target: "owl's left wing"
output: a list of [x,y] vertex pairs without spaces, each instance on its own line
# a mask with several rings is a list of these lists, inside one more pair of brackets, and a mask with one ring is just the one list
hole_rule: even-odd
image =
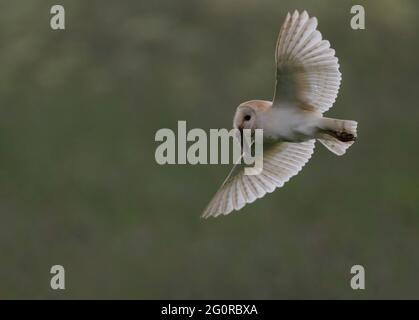
[[251,203],[276,189],[283,186],[292,176],[296,175],[309,160],[313,152],[315,145],[315,139],[300,143],[277,142],[263,152],[263,171],[258,175],[244,175],[244,165],[236,165],[225,182],[223,184],[210,202],[202,215],[205,218],[213,216],[226,215],[234,210],[239,210],[248,203]]
[[331,108],[336,99],[341,81],[341,75],[339,68],[338,60],[335,56],[335,51],[330,46],[329,41],[322,39],[322,35],[317,29],[317,19],[314,17],[309,17],[306,11],[299,13],[296,10],[292,15],[288,14],[285,21],[282,26],[278,37],[275,54],[276,66],[276,80],[275,91],[273,101],[273,107],[278,107],[283,102],[291,101],[293,102],[298,101],[298,104],[293,104],[312,108],[318,112],[323,113]]

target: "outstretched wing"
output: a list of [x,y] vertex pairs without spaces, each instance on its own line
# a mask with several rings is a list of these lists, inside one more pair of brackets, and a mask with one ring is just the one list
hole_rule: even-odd
[[234,210],[239,210],[247,204],[252,202],[277,188],[281,187],[293,176],[297,174],[308,161],[313,153],[315,140],[312,140],[300,143],[289,143],[287,142],[275,143],[263,152],[263,171],[258,175],[244,175],[244,166],[240,165],[236,165],[232,170],[226,180],[212,199],[202,215],[205,218],[212,216],[216,217],[222,214],[226,215]]
[[275,91],[273,101],[273,107],[278,107],[279,103],[289,101],[293,102],[298,101],[306,105],[313,107],[315,111],[322,113],[326,111],[332,106],[336,99],[341,81],[341,75],[339,68],[338,60],[335,56],[335,51],[330,47],[330,43],[326,40],[322,40],[322,35],[317,29],[317,19],[314,17],[309,18],[306,10],[300,14],[296,11],[291,15],[288,13],[285,21],[281,28],[277,42],[275,55],[276,61],[276,80]]

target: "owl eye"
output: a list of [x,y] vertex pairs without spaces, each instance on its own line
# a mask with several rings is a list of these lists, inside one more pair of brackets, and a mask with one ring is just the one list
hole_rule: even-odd
[[250,115],[246,115],[244,118],[245,121],[249,121],[251,118],[251,116]]

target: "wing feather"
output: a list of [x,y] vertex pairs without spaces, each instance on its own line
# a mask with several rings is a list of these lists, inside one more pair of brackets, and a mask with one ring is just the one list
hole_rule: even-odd
[[276,63],[276,82],[273,103],[274,108],[280,106],[283,101],[300,101],[313,107],[315,111],[322,113],[331,108],[336,99],[340,85],[341,79],[341,75],[339,68],[338,60],[335,56],[335,50],[330,47],[329,41],[322,39],[322,35],[317,29],[318,22],[315,17],[309,17],[306,11],[299,13],[296,11],[291,15],[288,13],[279,33],[276,49],[275,57]]
[[258,175],[244,175],[244,166],[240,165],[234,166],[228,177],[208,205],[202,216],[206,218],[211,216],[216,217],[220,215],[225,215],[235,210],[239,210],[248,203],[251,203],[276,189],[283,186],[291,177],[297,174],[308,161],[313,153],[315,139],[300,143],[291,143],[287,142],[275,143],[266,150],[263,155],[263,171]]

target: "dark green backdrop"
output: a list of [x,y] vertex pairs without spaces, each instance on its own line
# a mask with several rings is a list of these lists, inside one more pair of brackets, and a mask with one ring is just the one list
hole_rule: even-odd
[[[66,8],[66,31],[52,31],[49,25],[51,1],[0,1],[0,298],[419,298],[419,232],[418,67],[419,45],[417,40],[419,3],[415,1],[281,1],[277,0],[121,1],[59,1]],[[235,108],[240,102],[255,98],[270,99],[273,91],[275,42],[279,28],[287,12],[296,9],[305,10],[319,18],[319,29],[337,51],[343,76],[340,94],[329,116],[359,120],[359,139],[344,157],[336,157],[319,144],[312,159],[300,174],[279,190],[236,213],[217,219],[203,220],[198,217],[228,171],[228,166],[158,166],[154,158],[156,130],[167,127],[175,129],[178,120],[187,120],[189,128],[230,128]],[[357,263],[366,268],[366,290],[362,292],[350,289],[350,267]],[[50,289],[50,266],[62,264],[66,271],[66,290],[59,292]],[[366,10],[366,30],[353,31],[350,27],[350,7],[362,3]]]

